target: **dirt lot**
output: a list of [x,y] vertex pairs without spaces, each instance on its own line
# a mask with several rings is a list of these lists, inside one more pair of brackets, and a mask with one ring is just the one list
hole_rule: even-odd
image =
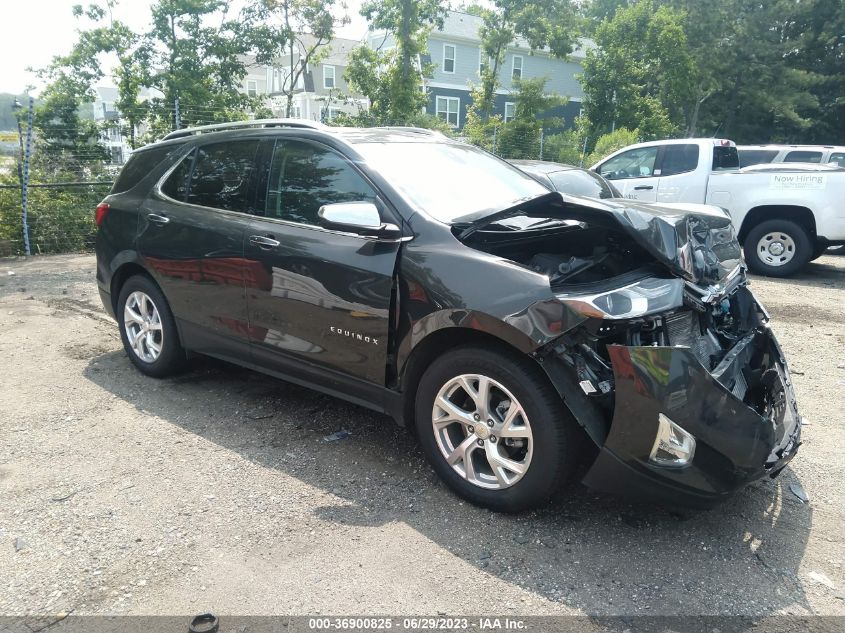
[[[460,502],[436,480],[411,439],[386,418],[289,384],[210,360],[196,360],[188,374],[162,382],[139,375],[125,358],[114,323],[103,315],[95,289],[93,256],[64,256],[0,262],[0,613],[190,614],[210,610],[228,614],[748,614],[845,614],[845,281],[845,256],[824,256],[799,277],[786,281],[754,279],[753,288],[767,305],[792,366],[800,408],[809,421],[798,457],[779,480],[759,482],[714,511],[689,515],[632,504],[573,485],[564,499],[543,511],[519,516],[500,516]],[[347,439],[327,443],[324,438],[342,428],[352,432]],[[806,505],[791,490],[799,483],[810,497]]]

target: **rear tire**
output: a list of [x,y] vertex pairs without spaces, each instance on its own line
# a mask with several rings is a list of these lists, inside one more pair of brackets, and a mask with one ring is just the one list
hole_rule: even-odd
[[415,426],[426,458],[443,481],[459,495],[473,504],[504,512],[518,512],[544,505],[565,483],[576,465],[576,458],[583,434],[564,406],[560,397],[539,368],[527,357],[473,346],[465,346],[449,351],[430,365],[420,380],[415,403]]
[[135,275],[127,280],[120,289],[116,312],[121,338],[126,352],[131,362],[143,373],[149,376],[159,378],[174,374],[183,369],[186,362],[186,356],[181,344],[173,315],[163,294],[152,280],[142,275]]
[[813,242],[807,230],[797,223],[788,220],[774,219],[757,224],[749,232],[744,243],[744,252],[747,265],[753,273],[774,277],[788,277],[801,269],[811,260],[814,251]]

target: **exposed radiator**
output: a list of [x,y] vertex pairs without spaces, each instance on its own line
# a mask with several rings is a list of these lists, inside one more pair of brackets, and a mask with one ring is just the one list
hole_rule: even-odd
[[700,328],[698,315],[690,311],[683,311],[669,316],[666,320],[666,331],[670,345],[689,347],[705,368],[711,370],[713,365],[711,357],[718,354],[720,350],[718,342],[713,335],[708,333],[702,334]]

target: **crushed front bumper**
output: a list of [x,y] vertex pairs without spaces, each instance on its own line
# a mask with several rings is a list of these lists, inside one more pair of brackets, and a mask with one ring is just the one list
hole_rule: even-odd
[[[644,347],[608,346],[615,380],[615,407],[609,431],[596,459],[584,479],[584,484],[599,490],[678,505],[710,507],[746,484],[767,475],[775,477],[793,457],[800,443],[801,424],[786,362],[777,341],[766,324],[737,342],[713,371],[707,371],[690,348],[682,347]],[[648,461],[654,444],[661,413],[695,437],[696,447],[692,462],[684,466],[661,466]]]

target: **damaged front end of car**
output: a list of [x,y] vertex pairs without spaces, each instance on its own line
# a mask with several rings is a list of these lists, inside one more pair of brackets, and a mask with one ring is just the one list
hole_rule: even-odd
[[509,321],[525,331],[527,323],[549,335],[534,353],[574,417],[599,449],[583,483],[598,490],[690,506],[709,507],[756,478],[777,475],[795,454],[800,441],[801,423],[785,358],[768,324],[769,316],[750,291],[735,234],[728,217],[716,209],[671,209],[622,201],[595,203],[563,197],[560,201],[545,200],[546,209],[521,210],[529,217],[548,219],[524,222],[520,230],[509,230],[503,213],[498,230],[486,224],[483,237],[475,236],[475,247],[507,256],[549,276],[554,301],[532,306]]

